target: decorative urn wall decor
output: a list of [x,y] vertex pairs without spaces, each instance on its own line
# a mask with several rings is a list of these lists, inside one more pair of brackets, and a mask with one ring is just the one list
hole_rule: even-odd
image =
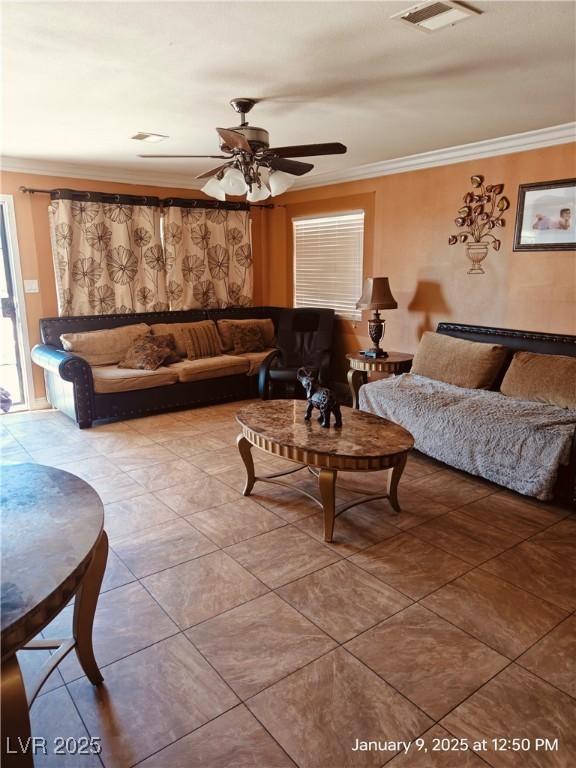
[[496,228],[505,226],[505,222],[501,215],[511,206],[508,198],[502,195],[504,184],[484,185],[484,176],[478,174],[471,177],[472,191],[465,194],[463,198],[464,206],[458,210],[458,215],[454,221],[460,232],[450,235],[448,241],[450,245],[461,243],[466,243],[466,254],[472,265],[467,274],[485,274],[481,262],[486,258],[490,244],[495,251],[500,250],[501,242],[491,231]]

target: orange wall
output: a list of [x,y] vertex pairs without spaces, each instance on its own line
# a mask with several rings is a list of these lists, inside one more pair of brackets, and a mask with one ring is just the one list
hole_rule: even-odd
[[[0,189],[3,194],[13,195],[17,234],[23,279],[37,279],[39,283],[39,293],[24,294],[30,347],[39,342],[39,319],[44,317],[57,315],[57,303],[47,210],[49,196],[41,194],[27,194],[19,191],[20,186],[43,189],[66,188],[81,190],[156,196],[162,198],[170,197],[201,198],[205,196],[196,190],[135,185],[109,182],[5,172],[0,175]],[[266,302],[262,292],[261,267],[263,257],[262,218],[265,214],[265,209],[252,209],[252,226],[254,258],[254,298],[257,305]],[[34,390],[36,398],[44,398],[44,384],[42,370],[33,365]]]
[[[384,348],[413,352],[422,331],[435,328],[440,320],[542,331],[576,333],[576,252],[512,252],[518,184],[576,177],[575,144],[559,146],[340,184],[290,192],[274,201],[285,206],[268,218],[270,249],[267,260],[275,268],[265,276],[265,291],[277,303],[289,305],[292,297],[291,217],[365,208],[366,214],[364,276],[387,276],[399,306],[397,310],[383,312],[387,324]],[[485,175],[487,183],[504,183],[511,205],[505,216],[506,228],[499,230],[502,243],[500,252],[491,251],[484,262],[485,275],[467,275],[469,264],[462,244],[447,246],[448,237],[455,229],[453,222],[463,194],[470,189],[469,176],[479,173]],[[342,322],[344,348],[349,352],[368,345],[367,322],[355,324]]]
[[[366,213],[364,276],[387,275],[400,308],[383,313],[387,321],[384,348],[413,352],[423,330],[434,328],[440,320],[555,332],[576,333],[576,252],[512,252],[518,184],[576,177],[575,144],[570,144],[406,173],[291,192],[275,200],[276,209],[252,209],[252,230],[254,250],[254,303],[289,306],[292,301],[292,238],[291,221],[292,217],[364,209]],[[38,325],[40,317],[58,314],[47,215],[48,196],[21,194],[20,185],[49,189],[57,187],[159,196],[202,197],[196,190],[163,188],[5,172],[1,177],[1,191],[14,196],[17,230],[23,279],[39,279],[40,293],[25,295],[30,345],[39,342]],[[469,176],[481,172],[489,183],[503,182],[512,207],[505,213],[506,227],[500,231],[503,245],[499,252],[491,251],[484,263],[486,275],[467,275],[469,264],[462,245],[446,245],[463,193],[469,189]],[[342,321],[335,356],[362,348],[367,344],[367,324]],[[35,397],[44,396],[42,372],[34,366]]]

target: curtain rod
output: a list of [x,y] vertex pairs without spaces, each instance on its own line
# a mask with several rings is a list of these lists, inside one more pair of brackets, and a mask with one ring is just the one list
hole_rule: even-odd
[[[20,186],[19,189],[20,192],[30,194],[50,194],[55,190],[34,188],[24,186]],[[273,204],[252,204],[248,203],[250,208],[259,208],[272,209],[278,207]],[[146,196],[142,195],[141,198],[146,199]],[[141,197],[136,195],[132,197]],[[198,199],[196,198],[189,198],[192,199]],[[115,193],[109,193],[112,195]],[[108,194],[106,193],[100,193],[103,194]]]
[[52,190],[40,189],[35,188],[31,188],[24,186],[20,186],[19,189],[20,192],[25,193],[33,194],[37,193],[42,194],[51,194]]

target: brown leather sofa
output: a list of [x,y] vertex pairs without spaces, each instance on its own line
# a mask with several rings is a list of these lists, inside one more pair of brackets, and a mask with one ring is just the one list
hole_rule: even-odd
[[281,314],[297,311],[275,307],[252,307],[205,310],[193,310],[115,315],[56,317],[41,319],[40,326],[42,343],[32,349],[32,361],[44,369],[47,397],[52,406],[62,411],[77,423],[80,428],[88,428],[97,420],[122,419],[191,406],[254,397],[258,394],[258,370],[261,364],[274,349],[269,349],[264,353],[247,353],[243,356],[223,355],[219,358],[189,361],[163,367],[154,372],[135,370],[119,369],[116,365],[94,366],[78,354],[65,351],[60,336],[66,334],[117,328],[143,323],[149,325],[188,323],[204,320],[271,318],[277,330]]

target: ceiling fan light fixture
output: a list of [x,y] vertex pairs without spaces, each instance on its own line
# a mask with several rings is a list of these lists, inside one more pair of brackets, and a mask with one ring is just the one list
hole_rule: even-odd
[[[225,200],[226,195],[239,196],[246,195],[249,203],[267,199],[271,195],[281,195],[291,187],[299,177],[313,170],[314,164],[293,159],[294,158],[341,154],[348,150],[341,142],[330,142],[278,147],[270,147],[268,130],[247,124],[246,115],[258,101],[254,99],[242,98],[233,100],[229,103],[242,119],[240,125],[229,128],[216,128],[220,141],[220,150],[226,154],[208,155],[145,154],[138,157],[154,158],[195,159],[215,159],[226,160],[224,164],[199,174],[195,179],[209,179],[201,190],[207,194],[220,200]],[[169,137],[161,135],[141,132],[131,138],[143,141],[159,141]],[[442,6],[442,2],[435,2],[436,6]],[[428,5],[434,0],[426,0]],[[452,0],[444,0],[453,5]]]
[[245,194],[248,190],[248,186],[246,183],[243,173],[237,168],[229,168],[225,172],[220,185],[226,194],[239,196]]
[[247,198],[248,202],[254,203],[262,201],[266,199],[271,195],[270,191],[266,185],[262,183],[260,187],[254,184],[247,194]]
[[226,201],[226,193],[217,177],[211,177],[201,190],[205,194],[221,201]]
[[295,182],[296,178],[289,174],[279,171],[272,171],[270,174],[268,183],[270,188],[271,194],[274,196],[280,195],[287,191]]

